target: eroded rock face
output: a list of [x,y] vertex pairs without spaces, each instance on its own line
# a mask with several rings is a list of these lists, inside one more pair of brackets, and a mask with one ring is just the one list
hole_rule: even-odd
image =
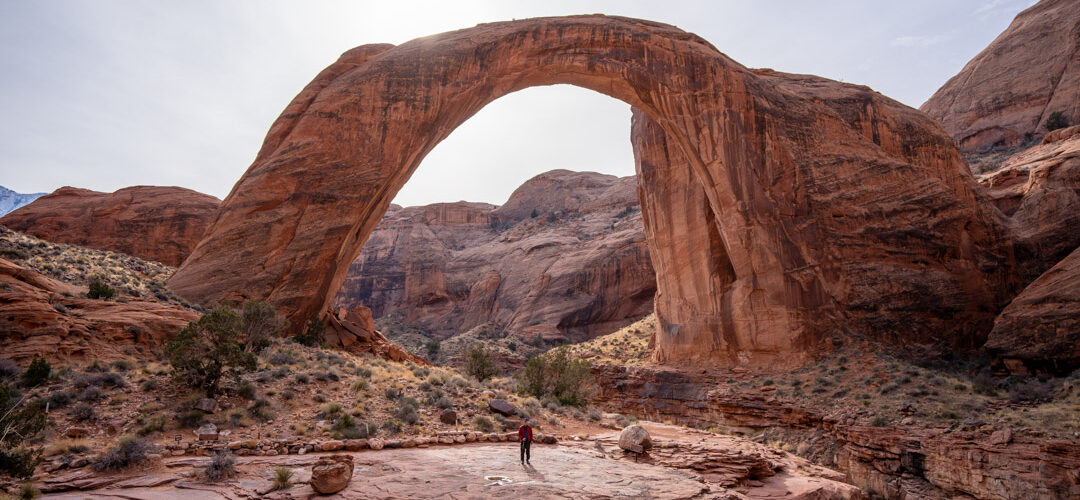
[[1036,137],[1046,133],[1046,120],[1052,112],[1061,111],[1072,125],[1080,122],[1080,4],[1073,0],[1043,0],[1018,15],[1007,29],[919,108],[941,122],[950,135],[957,139],[964,151],[980,151],[996,146],[1015,147],[1026,141],[1026,135]]
[[1033,371],[1046,372],[1063,376],[1080,367],[1080,247],[1029,285],[1003,310],[996,320],[985,347],[990,352],[1002,359],[1009,365],[1009,360],[1018,360]]
[[481,203],[456,202],[405,208],[392,206],[366,243],[333,303],[335,307],[369,306],[376,317],[390,316],[444,338],[486,323],[531,340],[540,335],[549,340],[577,341],[617,329],[651,312],[656,277],[649,260],[634,177],[621,178],[595,173],[558,170],[538,175],[518,188],[501,208]]
[[148,356],[163,345],[165,341],[189,323],[198,319],[198,313],[171,305],[131,298],[125,303],[79,298],[87,289],[57,281],[0,258],[0,324],[4,345],[4,357],[22,361],[41,356],[53,361],[71,362],[76,360],[132,358],[141,350]]
[[1,218],[0,225],[50,241],[120,252],[178,267],[199,241],[217,213],[220,199],[184,188],[159,186],[132,186],[109,194],[72,187],[63,187]]
[[[223,204],[219,217],[168,286],[190,300],[254,299],[272,302],[297,326],[313,315],[322,315],[392,199],[432,147],[491,100],[526,87],[568,82],[627,102],[654,121],[674,156],[642,190],[649,194],[674,169],[690,170],[683,197],[700,187],[713,218],[701,230],[715,231],[723,242],[730,276],[709,274],[696,278],[722,286],[716,295],[726,306],[715,329],[685,334],[711,343],[684,342],[682,330],[668,323],[655,342],[662,361],[704,359],[748,363],[795,362],[851,331],[892,341],[977,345],[1009,291],[1011,254],[995,219],[977,203],[974,182],[949,137],[931,119],[867,89],[817,78],[749,71],[694,35],[659,23],[606,16],[579,16],[494,23],[428,37],[396,46],[363,46],[346,53],[312,82],[274,124],[259,155]],[[657,203],[644,211],[654,261],[679,262],[678,245],[650,229],[650,213],[666,213]],[[685,246],[697,248],[710,240],[700,231]],[[678,303],[679,289],[659,287]]]

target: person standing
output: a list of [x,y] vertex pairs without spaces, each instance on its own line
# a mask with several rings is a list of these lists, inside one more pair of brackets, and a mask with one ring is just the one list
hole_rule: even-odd
[[518,433],[518,437],[520,445],[520,451],[521,461],[523,465],[528,464],[532,465],[530,461],[531,455],[531,444],[533,437],[532,427],[530,426],[528,417],[525,417],[523,423],[519,428]]

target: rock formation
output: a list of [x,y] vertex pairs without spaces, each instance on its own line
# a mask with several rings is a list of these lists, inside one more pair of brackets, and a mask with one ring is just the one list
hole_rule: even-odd
[[141,352],[151,357],[151,351],[160,348],[169,337],[200,316],[196,312],[152,301],[130,299],[123,303],[83,298],[87,289],[59,282],[0,258],[0,330],[4,345],[4,357],[22,361],[41,356],[54,361],[70,362],[74,360],[131,358]]
[[1080,367],[1080,247],[1067,257],[1026,287],[998,316],[985,346],[987,351],[1002,359],[1007,367],[1014,372],[1023,372],[1029,369],[1064,376]]
[[[701,38],[659,23],[595,15],[493,23],[419,39],[398,46],[368,45],[348,51],[299,94],[272,127],[257,158],[232,191],[207,234],[169,282],[169,287],[184,297],[206,303],[227,299],[269,300],[296,325],[325,312],[355,258],[400,189],[425,156],[441,140],[491,100],[529,86],[568,83],[595,90],[631,104],[656,124],[653,140],[636,143],[669,145],[638,157],[661,158],[652,180],[640,185],[653,261],[679,264],[692,250],[713,260],[710,274],[694,276],[688,290],[710,290],[716,305],[703,310],[713,323],[687,326],[665,320],[657,301],[662,327],[655,342],[662,361],[722,360],[747,363],[800,362],[805,356],[851,333],[899,343],[938,343],[955,346],[976,346],[1012,290],[1012,255],[995,212],[978,204],[975,184],[952,141],[937,124],[921,114],[864,88],[816,78],[751,71],[726,57]],[[670,199],[690,199],[700,189],[707,204],[684,212],[701,214],[697,228],[666,227],[666,202],[651,202],[659,185],[669,186]],[[658,283],[659,292],[679,308],[695,308],[699,296],[682,296],[680,287]],[[709,231],[714,231],[723,249],[710,245]],[[691,237],[679,243],[669,236],[680,231]]]
[[444,338],[485,323],[531,340],[541,334],[544,338],[577,341],[621,327],[651,312],[655,278],[646,246],[634,178],[557,170],[538,175],[518,188],[503,206],[461,202],[404,208],[392,206],[369,238],[334,301],[334,307],[369,306],[375,317],[395,316],[408,325]]
[[354,466],[352,455],[332,455],[320,459],[312,468],[310,483],[312,487],[317,493],[326,495],[336,493],[346,488],[352,478]]
[[943,123],[946,131],[959,141],[962,151],[981,151],[995,146],[1016,147],[1029,139],[1047,133],[1046,122],[1051,113],[1061,111],[1071,125],[1080,123],[1080,4],[1074,0],[1043,0],[1018,15],[1007,29],[932,96],[920,109]]
[[175,266],[180,265],[202,237],[205,230],[216,215],[220,201],[214,197],[183,188],[154,186],[132,186],[109,194],[79,188],[63,187],[1,218],[0,225],[50,241],[121,252]]

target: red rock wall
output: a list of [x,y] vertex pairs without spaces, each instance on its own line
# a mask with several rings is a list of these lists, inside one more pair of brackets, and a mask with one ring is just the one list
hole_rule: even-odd
[[[581,16],[494,23],[420,39],[395,47],[362,47],[346,53],[302,92],[273,127],[259,156],[223,203],[220,216],[168,285],[180,295],[202,302],[245,298],[271,301],[297,325],[326,310],[352,262],[401,187],[433,146],[490,101],[521,88],[562,82],[592,89],[631,104],[657,123],[668,143],[676,146],[702,189],[736,277],[730,295],[732,324],[754,326],[747,344],[738,346],[736,362],[794,361],[850,333],[898,343],[938,343],[953,346],[977,346],[1010,291],[1012,256],[994,214],[985,212],[976,198],[976,186],[951,141],[932,121],[863,87],[836,84],[824,79],[750,72],[696,36],[659,23],[604,16]],[[695,344],[682,343],[687,348],[667,350],[677,360]],[[651,250],[676,248],[661,240]],[[658,345],[672,339],[658,335]]]
[[156,186],[132,186],[109,194],[65,186],[1,218],[0,225],[50,241],[120,252],[178,267],[196,245],[216,215],[220,202],[217,198],[184,188]]
[[1073,0],[1043,0],[1018,15],[1007,29],[934,94],[920,109],[941,122],[949,134],[958,140],[963,151],[981,151],[994,147],[1015,147],[1025,142],[1027,136],[1037,137],[1046,133],[1046,120],[1052,112],[1062,111],[1072,125],[1080,122],[1080,3]]

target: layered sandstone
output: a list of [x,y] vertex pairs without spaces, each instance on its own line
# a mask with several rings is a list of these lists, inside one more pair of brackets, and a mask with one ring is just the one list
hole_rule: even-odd
[[1,218],[0,225],[50,241],[120,252],[174,266],[180,265],[202,237],[205,230],[216,216],[220,199],[184,188],[157,186],[132,186],[109,194],[72,187],[63,187]]
[[1078,248],[1024,289],[998,316],[985,346],[987,350],[1003,360],[1012,371],[1023,371],[1025,366],[1032,370],[1064,376],[1080,367],[1080,248]]
[[190,322],[198,319],[198,313],[174,305],[132,298],[119,302],[85,298],[86,288],[62,283],[0,258],[0,329],[4,344],[4,357],[21,361],[40,356],[55,362],[121,359],[144,355],[149,357],[160,349],[164,342]]
[[[652,181],[641,184],[652,261],[683,265],[683,247],[715,258],[707,231],[716,231],[728,263],[695,278],[690,288],[706,291],[715,282],[718,303],[732,305],[710,329],[681,328],[669,322],[655,340],[663,361],[718,360],[749,363],[794,362],[853,333],[897,343],[936,343],[953,346],[976,346],[1013,289],[1012,254],[997,212],[980,205],[975,182],[950,138],[929,118],[867,89],[816,78],[751,71],[726,57],[701,38],[659,23],[606,16],[582,16],[493,23],[419,39],[397,46],[363,46],[347,52],[304,89],[273,126],[257,158],[224,202],[217,221],[168,284],[179,295],[206,303],[224,299],[269,300],[297,326],[313,315],[324,315],[353,262],[397,193],[427,153],[455,128],[495,98],[529,86],[567,83],[589,88],[627,102],[655,122],[659,133],[643,144],[667,144],[667,151],[647,154],[662,161]],[[697,229],[650,230],[650,213],[665,215],[666,202],[649,205],[648,198],[689,199],[699,188],[705,201]],[[696,308],[694,295],[681,302],[680,288],[657,285],[679,307]],[[694,236],[682,243],[669,240],[675,230]],[[671,194],[660,197],[656,186],[667,186]]]
[[530,340],[540,335],[549,340],[577,341],[624,326],[651,311],[656,279],[648,257],[634,179],[593,173],[556,170],[535,176],[517,189],[503,206],[462,202],[403,208],[392,206],[368,240],[334,300],[334,307],[369,306],[375,317],[395,316],[404,324],[443,338],[486,324]]
[[920,109],[941,122],[948,133],[958,140],[963,151],[982,151],[992,147],[1014,147],[1046,133],[1046,119],[1054,112],[1061,111],[1071,125],[1080,123],[1080,4],[1074,0],[1043,0],[1018,14],[1010,26],[922,105]]

